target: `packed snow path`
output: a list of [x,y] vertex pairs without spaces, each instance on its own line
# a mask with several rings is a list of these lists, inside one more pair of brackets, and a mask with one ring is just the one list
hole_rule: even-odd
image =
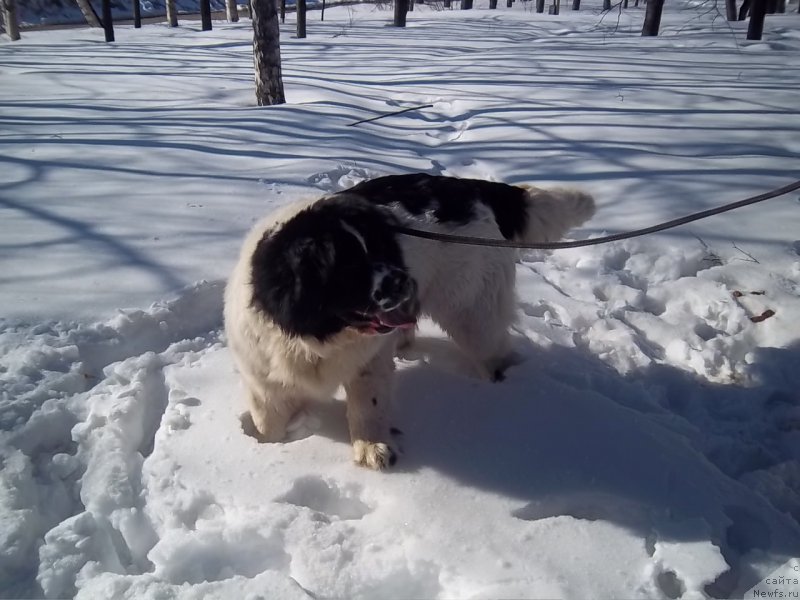
[[[603,20],[590,9],[553,18],[524,11],[413,12],[406,31],[383,28],[390,15],[367,7],[331,9],[322,24],[310,19],[309,40],[283,39],[289,106],[252,109],[248,22],[202,34],[189,28],[118,29],[117,44],[106,46],[96,30],[42,32],[0,47],[0,220],[2,231],[0,354],[0,595],[8,597],[207,598],[738,597],[800,551],[800,226],[797,194],[662,235],[584,249],[523,255],[518,265],[519,317],[515,330],[522,360],[500,385],[470,379],[456,351],[431,324],[423,323],[417,345],[400,359],[395,415],[404,452],[395,470],[378,474],[352,466],[341,401],[302,414],[287,444],[261,445],[252,438],[221,328],[222,287],[248,225],[272,207],[303,195],[340,189],[373,175],[420,170],[517,182],[582,185],[597,195],[599,214],[577,237],[630,229],[749,195],[797,178],[798,17],[782,15],[763,43],[736,46],[724,21],[681,4],[665,14],[665,36],[651,41],[637,37],[641,11]],[[349,122],[421,103],[433,108],[350,128]]]

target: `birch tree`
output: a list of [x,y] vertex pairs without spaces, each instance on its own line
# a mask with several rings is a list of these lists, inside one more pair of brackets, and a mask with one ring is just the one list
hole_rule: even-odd
[[2,16],[6,31],[12,41],[20,40],[20,36],[16,8],[15,0],[0,0],[0,8],[2,8]]
[[166,0],[166,10],[168,22],[171,27],[178,27],[178,17],[177,8],[174,0]]
[[239,22],[239,15],[238,11],[237,0],[226,0],[226,6],[227,20],[230,22]]
[[285,99],[282,79],[279,34],[278,12],[275,0],[251,0],[251,14],[254,33],[253,49],[255,73],[256,95],[258,105],[263,106],[280,104],[285,103]]

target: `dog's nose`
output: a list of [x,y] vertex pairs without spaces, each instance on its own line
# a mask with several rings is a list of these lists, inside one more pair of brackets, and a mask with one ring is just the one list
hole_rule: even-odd
[[382,310],[388,310],[401,304],[410,298],[414,292],[414,288],[413,281],[402,270],[395,268],[389,267],[380,270],[374,284],[372,295],[373,300]]

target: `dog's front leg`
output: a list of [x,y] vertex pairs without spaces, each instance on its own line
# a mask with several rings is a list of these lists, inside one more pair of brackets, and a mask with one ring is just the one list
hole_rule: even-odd
[[378,470],[395,464],[398,455],[393,447],[388,423],[394,375],[394,344],[388,343],[361,371],[352,381],[345,385],[347,408],[347,416],[355,462],[359,465]]

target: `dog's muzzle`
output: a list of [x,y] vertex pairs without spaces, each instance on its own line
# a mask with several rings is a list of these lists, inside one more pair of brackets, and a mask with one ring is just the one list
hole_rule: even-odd
[[419,311],[416,282],[406,274],[403,270],[385,265],[378,265],[375,270],[371,299],[372,308],[359,315],[365,320],[355,325],[360,331],[367,333],[382,334],[388,333],[396,329],[410,329],[415,327]]

